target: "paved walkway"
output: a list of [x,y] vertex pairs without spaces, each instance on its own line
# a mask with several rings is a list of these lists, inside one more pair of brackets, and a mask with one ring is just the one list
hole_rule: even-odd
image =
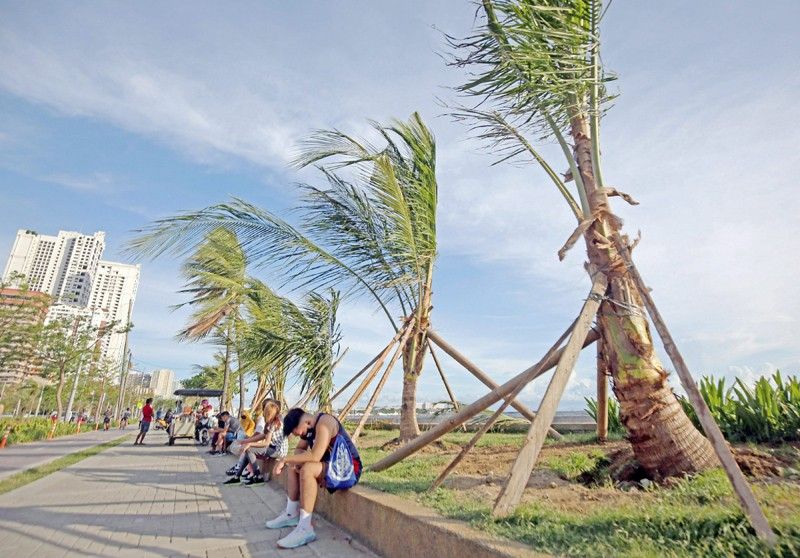
[[151,432],[142,448],[126,442],[42,479],[0,496],[0,556],[26,557],[87,556],[107,556],[117,558],[128,556],[204,556],[216,558],[234,557],[355,558],[376,556],[351,537],[320,518],[314,520],[319,540],[299,549],[281,550],[276,548],[276,541],[291,529],[269,530],[263,527],[264,520],[275,516],[285,505],[284,493],[270,484],[251,487],[241,485],[221,486],[230,457],[211,457],[185,440],[178,440],[173,447],[165,446],[166,436],[160,432]]
[[118,429],[91,431],[57,438],[24,444],[12,445],[0,450],[0,481],[20,471],[39,466],[71,453],[92,447],[125,434],[135,434],[136,428],[130,426],[125,432]]

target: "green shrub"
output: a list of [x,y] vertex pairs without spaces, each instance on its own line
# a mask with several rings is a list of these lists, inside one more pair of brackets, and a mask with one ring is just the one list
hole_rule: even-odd
[[[699,387],[702,396],[727,439],[733,441],[765,442],[800,441],[800,379],[795,376],[784,379],[778,370],[770,378],[761,377],[751,389],[739,378],[731,388],[726,389],[724,379],[716,380],[707,376],[701,379]],[[678,397],[689,418],[700,428],[696,413],[686,397]]]
[[[616,399],[609,397],[608,400],[608,428],[609,434],[622,434],[625,430],[620,417],[619,403]],[[585,410],[590,415],[593,420],[597,421],[597,402],[595,399],[584,397],[587,405]]]
[[[23,443],[46,439],[52,428],[52,423],[49,418],[37,417],[31,418],[22,418],[0,419],[0,437],[4,434],[9,425],[12,429],[7,441],[7,445]],[[77,423],[58,422],[55,432],[55,437],[77,433]],[[85,423],[82,427],[83,432],[88,429]]]

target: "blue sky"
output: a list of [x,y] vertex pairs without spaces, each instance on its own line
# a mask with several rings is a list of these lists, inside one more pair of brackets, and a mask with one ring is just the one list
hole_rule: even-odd
[[[316,178],[286,168],[296,142],[312,129],[333,126],[356,133],[367,132],[366,119],[386,120],[419,110],[438,136],[440,200],[440,251],[435,288],[434,327],[500,382],[533,363],[575,315],[589,286],[577,247],[560,263],[555,253],[573,228],[567,208],[540,172],[530,167],[494,166],[462,126],[444,117],[436,98],[454,99],[449,87],[464,79],[458,70],[445,67],[440,55],[447,52],[441,32],[462,36],[471,29],[474,7],[467,1],[444,2],[410,2],[184,3],[0,3],[0,256],[6,257],[17,229],[107,231],[107,258],[116,259],[131,230],[157,218],[238,196],[279,212],[293,205],[296,181]],[[800,211],[793,170],[798,167],[800,55],[795,26],[800,10],[796,1],[764,2],[614,2],[604,23],[604,61],[621,78],[614,85],[621,95],[603,125],[606,181],[641,201],[635,209],[616,205],[630,232],[643,231],[636,258],[693,371],[751,379],[777,367],[796,374],[800,369],[798,264]],[[167,309],[179,299],[178,263],[167,258],[144,264],[131,341],[139,368],[171,367],[182,377],[210,357],[211,347],[177,343],[173,337],[186,315]],[[340,370],[339,384],[386,343],[390,330],[366,299],[345,304],[340,316],[350,351]],[[565,406],[578,406],[594,390],[591,353],[581,360],[566,393]],[[458,398],[469,401],[485,393],[482,385],[445,360]],[[420,400],[445,398],[436,376],[428,370],[421,379]],[[523,397],[534,404],[545,387],[540,380]],[[399,399],[398,381],[386,388],[385,402]]]

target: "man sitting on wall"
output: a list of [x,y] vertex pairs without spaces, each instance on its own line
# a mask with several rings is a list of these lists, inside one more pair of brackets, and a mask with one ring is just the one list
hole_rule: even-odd
[[304,545],[316,539],[311,521],[319,486],[322,482],[330,492],[351,487],[357,483],[360,477],[362,465],[358,452],[344,428],[336,418],[326,413],[310,414],[299,408],[289,410],[283,422],[283,432],[286,437],[293,434],[301,438],[293,454],[277,462],[273,471],[277,477],[288,464],[287,495],[287,508],[277,518],[266,522],[267,528],[278,529],[290,526],[297,526],[292,532],[278,541],[278,547],[293,548]]

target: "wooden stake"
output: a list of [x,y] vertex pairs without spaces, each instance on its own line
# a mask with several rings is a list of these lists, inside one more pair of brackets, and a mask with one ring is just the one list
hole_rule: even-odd
[[[444,420],[429,430],[421,434],[394,452],[368,468],[372,471],[381,471],[390,467],[451,431],[500,400],[508,397],[520,383],[527,384],[555,366],[564,350],[555,351],[550,357],[545,357],[537,363],[469,405],[461,407],[460,411],[453,416]],[[598,339],[598,334],[593,328],[586,337],[584,348]],[[567,331],[571,331],[572,325]]]
[[455,410],[458,411],[459,405],[454,395],[447,379],[444,373],[440,363],[434,351],[433,347],[429,342],[428,348],[435,365],[443,382],[443,384]]
[[[484,434],[488,432],[497,420],[512,402],[524,388],[526,384],[520,383],[497,410],[484,424],[469,442],[437,478],[431,486],[429,491],[435,491],[455,468],[472,449]],[[562,334],[562,336],[552,345],[543,358],[543,360],[547,360],[556,352],[577,322],[573,322],[572,326]]]
[[413,329],[412,327],[408,327],[405,334],[399,342],[394,354],[391,359],[387,367],[365,409],[359,422],[351,437],[355,441],[359,436],[373,408],[377,401],[378,397],[384,386],[395,364],[402,353]]
[[628,270],[629,275],[636,285],[656,329],[684,387],[706,435],[710,441],[718,457],[751,524],[759,537],[771,545],[777,543],[777,538],[736,461],[719,427],[714,419],[668,329],[650,294],[649,290],[631,259],[629,250],[618,233],[614,233],[612,239]]
[[355,375],[341,388],[330,398],[331,402],[337,398],[340,395],[378,360],[382,356],[388,353],[392,346],[395,344],[402,334],[402,329],[395,334],[395,335],[383,350],[382,350],[371,360]]
[[[476,365],[430,328],[427,333],[428,339],[433,342],[485,385],[493,390],[498,388],[498,384],[494,381]],[[533,411],[519,401],[515,400],[510,404],[527,419],[532,422],[536,415]],[[562,439],[561,434],[551,428],[548,433],[556,439]]]
[[597,398],[596,421],[597,437],[600,442],[606,442],[608,435],[608,372],[606,362],[603,356],[603,346],[602,339],[596,344],[597,352],[597,361],[596,366],[597,374],[596,378],[597,386]]
[[559,359],[558,364],[539,407],[537,416],[531,424],[524,444],[513,466],[510,474],[497,499],[493,511],[495,517],[506,516],[514,510],[520,501],[534,465],[543,445],[547,430],[552,421],[583,344],[602,301],[607,285],[607,278],[602,274],[596,274],[592,288],[586,300],[567,344]]
[[346,416],[361,397],[380,370],[389,352],[396,341],[393,339],[391,343],[386,347],[382,353],[377,359],[364,380],[359,386],[340,412],[337,420],[343,421]]

